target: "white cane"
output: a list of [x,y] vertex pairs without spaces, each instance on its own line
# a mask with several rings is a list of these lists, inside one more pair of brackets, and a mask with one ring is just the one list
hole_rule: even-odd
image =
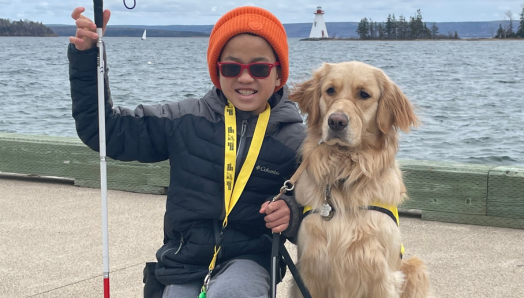
[[98,52],[97,65],[98,101],[99,129],[99,142],[100,164],[101,202],[102,200],[102,227],[103,249],[103,272],[104,298],[110,298],[109,277],[109,260],[108,237],[108,222],[107,199],[107,177],[106,154],[105,112],[104,79],[105,68],[104,61],[104,46],[102,42],[103,30],[103,0],[94,0],[94,13],[95,23],[97,27],[96,32],[98,36],[97,46],[99,50]]

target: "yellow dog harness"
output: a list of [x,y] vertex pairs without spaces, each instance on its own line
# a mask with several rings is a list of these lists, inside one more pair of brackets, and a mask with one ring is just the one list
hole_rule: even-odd
[[[367,206],[362,209],[378,211],[383,213],[387,215],[399,226],[399,221],[398,208],[395,206],[391,206],[383,204],[377,203]],[[308,215],[310,213],[317,213],[321,211],[316,210],[311,210],[313,209],[309,206],[304,206],[304,208],[303,212],[304,216]],[[401,248],[400,257],[402,259],[405,250],[403,244],[401,244]]]

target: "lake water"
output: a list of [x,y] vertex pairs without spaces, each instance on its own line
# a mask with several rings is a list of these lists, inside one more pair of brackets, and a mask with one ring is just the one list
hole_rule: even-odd
[[[395,42],[373,41],[341,41],[305,42],[290,38],[290,83],[297,83],[308,78],[313,70],[320,66],[322,62],[362,61],[381,68],[396,82],[415,105],[423,125],[409,134],[403,134],[398,157],[408,159],[447,161],[500,165],[524,165],[524,41],[411,41]],[[66,52],[68,37],[46,38],[1,37],[0,42],[0,132],[76,137],[75,124],[72,117]],[[115,105],[133,108],[140,104],[153,104],[203,96],[212,86],[208,76],[206,62],[207,38],[149,38],[145,41],[135,38],[106,38],[111,92]]]

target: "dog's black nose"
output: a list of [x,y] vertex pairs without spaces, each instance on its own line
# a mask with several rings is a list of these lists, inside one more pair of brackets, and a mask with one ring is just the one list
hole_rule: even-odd
[[328,124],[330,128],[334,131],[340,131],[347,127],[348,125],[348,118],[345,114],[339,113],[334,113],[329,116],[328,120]]

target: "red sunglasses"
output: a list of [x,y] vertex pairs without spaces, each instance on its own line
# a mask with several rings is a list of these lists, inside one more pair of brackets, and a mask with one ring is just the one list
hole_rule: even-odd
[[244,69],[247,69],[249,74],[254,78],[259,79],[263,79],[268,77],[271,73],[271,69],[279,64],[279,62],[272,63],[268,63],[258,62],[247,64],[243,64],[235,62],[217,62],[217,65],[223,77],[230,78],[236,78],[240,76]]

